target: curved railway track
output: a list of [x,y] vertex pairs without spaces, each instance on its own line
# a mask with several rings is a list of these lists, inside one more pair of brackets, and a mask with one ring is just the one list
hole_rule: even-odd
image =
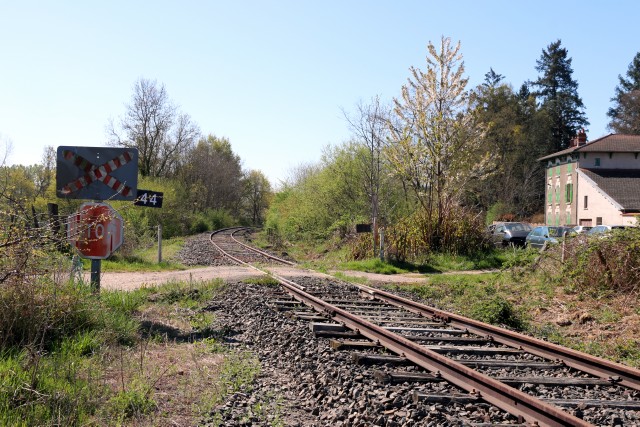
[[[307,285],[278,276],[259,267],[255,263],[295,264],[251,247],[234,236],[246,232],[246,228],[219,230],[211,235],[211,241],[218,250],[239,264],[246,265],[270,275],[281,284],[283,291],[272,303],[274,308],[291,316],[312,322],[311,327],[317,336],[329,338],[334,349],[355,351],[353,359],[358,364],[380,364],[386,368],[377,373],[379,381],[392,383],[403,382],[422,383],[446,381],[458,387],[462,392],[454,395],[441,395],[416,391],[413,397],[416,402],[487,402],[513,415],[529,425],[562,426],[591,426],[600,411],[612,411],[620,413],[613,425],[624,425],[623,419],[630,420],[633,426],[640,424],[640,371],[508,330],[433,308],[381,290],[362,285],[350,284]],[[424,371],[390,369],[407,365],[420,366]]]

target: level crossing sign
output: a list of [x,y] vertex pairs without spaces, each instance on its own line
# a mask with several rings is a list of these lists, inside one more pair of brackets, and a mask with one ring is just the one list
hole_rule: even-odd
[[111,206],[105,203],[83,203],[78,210],[78,211],[68,217],[68,222],[67,237],[69,241],[79,252],[81,257],[96,260],[107,258],[122,245],[124,238],[124,224],[123,219],[118,212],[114,210]]
[[133,148],[96,147],[59,146],[57,150],[56,181],[56,192],[58,197],[76,199],[109,200],[132,200],[136,199],[138,169],[138,150]]

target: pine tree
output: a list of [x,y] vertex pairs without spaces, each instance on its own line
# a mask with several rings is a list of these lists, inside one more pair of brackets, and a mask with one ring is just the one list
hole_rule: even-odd
[[584,105],[577,92],[578,84],[572,77],[573,71],[571,65],[572,59],[567,56],[567,50],[561,47],[561,40],[550,44],[537,61],[536,70],[542,74],[532,85],[539,89],[533,94],[540,100],[542,109],[546,111],[551,119],[551,127],[549,131],[549,150],[558,151],[568,147],[570,141],[581,127],[587,126],[589,123],[584,112]]
[[607,115],[612,119],[607,127],[617,133],[640,134],[640,52],[638,52],[629,66],[626,74],[627,78],[619,75],[619,84],[615,90],[615,95],[611,100],[615,105],[609,109]]

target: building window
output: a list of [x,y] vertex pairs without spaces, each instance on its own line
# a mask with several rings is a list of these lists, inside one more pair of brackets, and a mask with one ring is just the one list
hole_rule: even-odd
[[601,159],[599,158],[595,158],[595,164],[594,162],[595,167],[597,167],[601,166]]
[[602,217],[596,217],[596,225],[602,225]]
[[571,183],[567,183],[565,186],[565,202],[569,204],[571,204],[573,199],[573,184]]
[[584,197],[584,208],[585,210],[588,209],[588,197],[586,194]]

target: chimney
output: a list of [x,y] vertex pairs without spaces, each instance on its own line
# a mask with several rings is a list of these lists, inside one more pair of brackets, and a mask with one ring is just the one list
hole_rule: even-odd
[[575,137],[571,139],[570,146],[570,147],[574,147],[581,146],[585,145],[587,141],[587,136],[585,131],[583,127],[582,129],[580,129]]

